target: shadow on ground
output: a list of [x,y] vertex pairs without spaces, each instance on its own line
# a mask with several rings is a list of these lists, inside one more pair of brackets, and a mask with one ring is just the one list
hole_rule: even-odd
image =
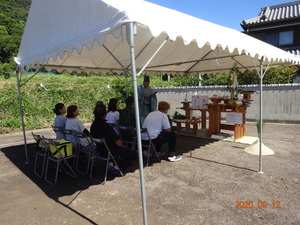
[[[14,146],[1,149],[1,150],[8,159],[25,175],[43,191],[48,197],[77,214],[85,220],[92,224],[96,224],[92,220],[73,209],[70,205],[80,194],[83,191],[94,185],[99,185],[99,183],[90,179],[89,175],[83,175],[77,172],[77,178],[73,178],[63,172],[59,172],[58,177],[57,183],[54,187],[48,183],[42,178],[37,177],[34,173],[34,165],[36,150],[36,143],[27,145],[29,163],[25,164],[24,145]],[[207,139],[196,137],[182,136],[178,136],[177,147],[177,154],[181,155],[186,154],[191,154],[191,157],[193,151],[211,143],[216,142],[211,139]],[[129,167],[127,173],[133,172],[139,169],[139,164],[135,164]],[[73,197],[67,204],[59,200],[62,196],[71,196]],[[110,182],[115,179],[122,179],[122,177],[116,177],[112,174],[108,174],[107,181],[105,182]],[[97,167],[99,174],[103,175],[103,176],[98,179],[104,179],[104,169],[103,167],[101,171]],[[149,167],[159,162],[155,159],[149,161]],[[167,145],[163,145],[162,150],[167,152]],[[161,160],[167,160],[167,154],[165,154]],[[50,171],[54,171],[54,167],[50,167]]]

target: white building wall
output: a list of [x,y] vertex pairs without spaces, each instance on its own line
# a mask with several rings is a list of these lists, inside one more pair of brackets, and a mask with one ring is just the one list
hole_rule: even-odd
[[[264,85],[263,90],[263,119],[267,121],[293,123],[300,123],[300,84],[290,84],[286,85]],[[226,86],[218,86],[216,87],[189,87],[167,88],[156,88],[158,101],[166,101],[171,104],[171,108],[169,111],[170,116],[174,116],[175,110],[184,115],[184,110],[180,109],[182,106],[181,102],[186,100],[191,101],[193,95],[196,95],[212,97],[214,95],[222,96],[230,94],[225,90]],[[255,85],[240,87],[245,91],[256,91],[252,96],[253,100],[247,110],[246,120],[255,120],[259,118],[259,101],[260,97],[259,92],[259,86]],[[194,111],[192,116],[196,117],[200,116],[200,112]]]

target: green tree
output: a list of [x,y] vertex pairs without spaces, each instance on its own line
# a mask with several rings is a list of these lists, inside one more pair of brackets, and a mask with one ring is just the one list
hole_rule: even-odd
[[276,68],[270,68],[266,73],[263,80],[264,84],[279,84],[288,83],[292,83],[292,79],[295,74],[299,68],[296,66],[292,66],[284,65]]

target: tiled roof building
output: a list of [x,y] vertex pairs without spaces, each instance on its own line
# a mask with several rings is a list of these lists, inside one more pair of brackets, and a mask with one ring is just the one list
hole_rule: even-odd
[[244,33],[248,34],[263,41],[293,53],[299,55],[300,51],[300,1],[295,1],[282,4],[264,7],[261,8],[261,11],[258,16],[248,19],[242,21],[241,26],[244,30]]

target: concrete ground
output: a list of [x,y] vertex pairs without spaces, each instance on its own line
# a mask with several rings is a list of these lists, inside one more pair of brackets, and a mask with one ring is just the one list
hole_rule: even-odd
[[[178,152],[183,155],[183,159],[178,162],[171,163],[165,160],[160,163],[154,163],[144,169],[147,210],[147,223],[153,225],[191,225],[206,224],[211,225],[218,224],[289,224],[293,225],[300,224],[300,159],[299,155],[300,141],[300,124],[278,124],[266,123],[264,129],[263,142],[266,146],[273,150],[275,154],[262,157],[262,168],[263,174],[258,174],[259,156],[245,153],[245,148],[250,145],[226,141],[184,136],[178,136]],[[77,180],[60,172],[57,185],[53,187],[35,175],[33,171],[35,148],[28,130],[28,153],[29,163],[25,164],[24,146],[22,142],[22,133],[4,135],[0,135],[0,178],[1,198],[0,211],[0,224],[12,224],[16,225],[33,224],[65,224],[138,225],[143,224],[143,216],[141,202],[139,168],[134,165],[124,177],[116,177],[110,175],[107,182],[103,185],[90,180],[88,176],[78,174]],[[256,136],[256,128],[254,123],[247,123],[247,136]],[[34,131],[47,136],[54,136],[52,129]],[[100,170],[98,175],[103,175],[104,170]]]

